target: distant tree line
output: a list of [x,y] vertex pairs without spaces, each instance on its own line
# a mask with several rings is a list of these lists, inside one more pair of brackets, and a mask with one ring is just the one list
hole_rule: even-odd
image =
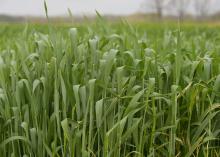
[[213,0],[148,0],[146,1],[151,1],[156,12],[158,17],[161,18],[163,17],[165,11],[170,10],[174,11],[176,16],[177,14],[180,19],[183,19],[185,15],[186,15],[189,8],[189,6],[193,7],[195,12],[195,14],[197,17],[198,18],[203,18],[207,16],[209,12],[210,4],[211,4]]

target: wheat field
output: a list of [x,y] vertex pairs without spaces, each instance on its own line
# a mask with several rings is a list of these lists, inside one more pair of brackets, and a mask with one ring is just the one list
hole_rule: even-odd
[[116,24],[110,24],[99,17],[95,23],[74,26],[32,25],[1,25],[0,39],[0,156],[5,157],[101,157],[142,157],[146,156],[153,157],[167,156],[172,157],[176,156],[195,157],[219,156],[220,152],[220,47],[220,28],[216,27],[183,26],[179,27],[171,25],[165,27],[158,24],[139,24],[133,25],[123,21]]

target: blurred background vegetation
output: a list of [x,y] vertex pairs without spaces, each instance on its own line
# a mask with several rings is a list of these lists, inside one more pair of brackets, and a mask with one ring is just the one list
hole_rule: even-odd
[[[78,5],[74,6],[74,4],[78,4],[79,0],[64,0],[63,3],[66,3],[66,8],[62,6],[65,10],[66,14],[63,14],[55,10],[62,10],[59,7],[61,1],[56,0],[52,2],[53,1],[48,0],[49,14],[50,18],[52,22],[73,22],[77,23],[78,22],[94,20],[96,15],[95,12],[100,11],[97,3],[100,3],[99,6],[110,5],[104,7],[111,8],[109,12],[101,11],[101,15],[107,19],[111,21],[117,21],[122,18],[129,21],[138,22],[143,22],[174,21],[179,20],[181,21],[214,22],[218,23],[220,20],[220,0],[137,0],[136,5],[139,7],[132,10],[129,8],[133,4],[135,0],[122,0],[117,2],[114,0],[112,2],[105,0],[94,0],[90,1],[82,0],[81,9]],[[41,14],[34,14],[30,11],[32,8],[36,10],[34,0],[32,6],[30,0],[28,5],[25,5],[26,1],[12,1],[0,0],[0,22],[17,22],[15,23],[26,22],[43,23],[47,22],[45,15]],[[22,14],[17,13],[18,7],[20,6],[16,7],[17,3],[23,4],[23,8],[18,9],[23,10]],[[114,5],[118,5],[117,7],[119,10],[116,14],[116,9],[114,9]],[[42,7],[43,8],[43,0],[38,0]],[[39,12],[43,12],[43,9],[39,9],[38,8]],[[123,9],[127,11],[125,15],[123,12]],[[80,11],[76,13],[74,11],[78,9]],[[56,14],[50,14],[50,11],[52,11]],[[29,11],[24,10],[29,7]],[[103,6],[103,10],[106,10]],[[120,12],[120,7],[122,11]],[[8,2],[11,1],[11,4]],[[120,5],[125,4],[122,6]]]

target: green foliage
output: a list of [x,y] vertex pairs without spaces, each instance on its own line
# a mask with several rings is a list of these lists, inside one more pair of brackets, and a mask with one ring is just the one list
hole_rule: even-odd
[[[99,17],[98,21],[94,24],[84,25],[73,29],[68,26],[58,27],[36,26],[27,26],[22,32],[23,26],[4,26],[5,31],[0,38],[0,154],[4,157],[13,156],[86,157],[90,156],[105,157],[133,156],[137,157],[150,156],[187,156],[218,156],[220,152],[220,73],[220,51],[219,40],[220,34],[218,28],[194,27],[184,27],[180,30],[172,26],[163,27],[156,25],[140,25],[132,26],[124,22],[112,26]],[[47,12],[46,2],[45,11]]]

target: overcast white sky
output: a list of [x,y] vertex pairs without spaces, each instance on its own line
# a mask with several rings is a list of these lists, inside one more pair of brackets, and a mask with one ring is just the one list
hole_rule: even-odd
[[[49,16],[64,15],[68,13],[67,9],[70,8],[73,14],[78,15],[88,14],[95,13],[95,10],[99,11],[102,14],[107,14],[122,15],[131,14],[140,11],[143,6],[144,2],[150,0],[47,0],[49,15]],[[43,0],[0,0],[0,14],[19,15],[45,16],[43,2]],[[214,10],[220,9],[220,0],[213,0],[211,1],[216,1],[212,4],[211,8],[212,12]]]
[[[130,14],[136,12],[140,9],[141,5],[144,0],[47,0],[48,9],[49,13],[50,16],[57,15],[63,15],[68,13],[67,9],[70,8],[73,14],[88,14],[95,13],[95,10],[98,10],[100,13],[105,14]],[[0,13],[14,15],[35,15],[39,16],[41,15],[45,15],[44,11],[43,0],[0,0]]]

